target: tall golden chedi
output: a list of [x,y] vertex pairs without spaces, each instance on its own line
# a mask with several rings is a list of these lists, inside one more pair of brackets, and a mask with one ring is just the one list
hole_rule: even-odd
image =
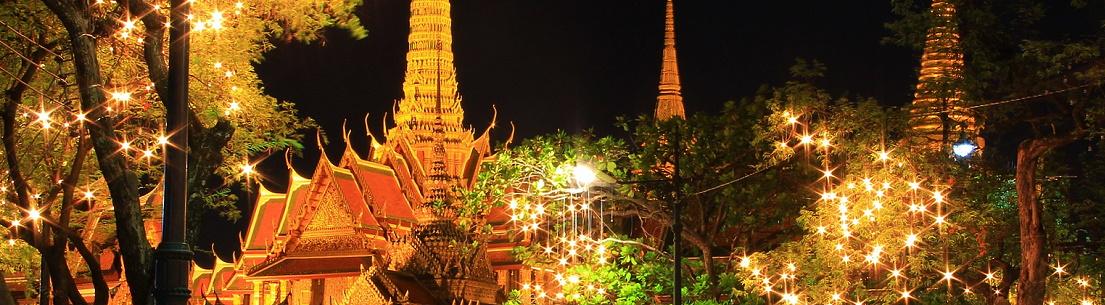
[[950,143],[958,139],[960,131],[974,136],[978,130],[973,114],[965,108],[964,93],[962,86],[964,63],[956,17],[956,9],[953,3],[948,0],[934,0],[931,5],[931,13],[933,17],[933,23],[926,35],[925,45],[921,59],[921,67],[914,100],[912,104],[910,126],[921,139],[922,146],[933,151],[946,151]]
[[423,194],[431,201],[445,201],[453,187],[459,186],[463,163],[468,157],[469,144],[473,141],[472,132],[462,127],[463,114],[453,58],[450,10],[451,3],[447,0],[418,0],[411,3],[410,29],[406,73],[403,87],[404,97],[395,113],[396,126],[388,132],[389,140],[398,136],[408,143],[418,166],[428,170],[425,177],[418,177]]
[[681,94],[681,88],[675,44],[674,13],[673,4],[672,0],[667,0],[665,22],[665,30],[662,67],[659,88],[659,94],[655,111],[655,118],[660,121],[667,120],[676,117],[685,118],[685,114],[683,102]]

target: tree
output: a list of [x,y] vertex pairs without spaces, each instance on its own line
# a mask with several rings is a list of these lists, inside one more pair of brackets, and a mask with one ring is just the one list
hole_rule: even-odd
[[[976,107],[986,107],[982,117],[989,146],[979,170],[991,172],[993,176],[1007,176],[1014,181],[1018,214],[1017,245],[1003,249],[1015,253],[1012,258],[1020,262],[1008,266],[1016,275],[1018,304],[1043,304],[1047,299],[1048,275],[1062,275],[1064,270],[1058,267],[1053,273],[1048,268],[1050,257],[1063,257],[1094,248],[1084,246],[1088,240],[1078,241],[1079,247],[1061,247],[1064,253],[1054,253],[1055,246],[1070,243],[1049,237],[1058,232],[1086,230],[1077,223],[1063,222],[1061,217],[1049,216],[1066,214],[1065,209],[1078,207],[1067,203],[1073,190],[1055,193],[1066,184],[1054,179],[1040,179],[1041,174],[1074,177],[1075,182],[1085,184],[1085,175],[1073,176],[1069,173],[1090,173],[1060,169],[1076,165],[1075,159],[1046,158],[1051,153],[1069,154],[1069,150],[1077,150],[1098,145],[1101,129],[1102,33],[1099,28],[1080,23],[1086,19],[1100,16],[1070,14],[1063,11],[1089,12],[1088,3],[1073,1],[1067,6],[1046,7],[1035,1],[963,2],[959,11],[963,45],[967,61],[966,88]],[[920,27],[925,24],[925,13],[918,10],[915,1],[893,1],[897,12],[904,17],[889,26],[895,33],[891,41],[916,47]],[[1041,21],[1050,15],[1066,19],[1075,26],[1055,31]],[[1062,276],[1053,276],[1055,282],[1063,283]],[[990,240],[990,244],[1006,244],[999,240]],[[1006,167],[1006,163],[1015,163],[1015,168]],[[1052,199],[1040,195],[1054,193]],[[993,99],[1001,102],[983,103]],[[1063,266],[1059,260],[1054,266]]]
[[[73,283],[78,270],[69,270],[67,251],[75,248],[85,262],[75,265],[86,270],[96,285],[95,304],[105,304],[108,296],[98,264],[98,250],[115,245],[120,252],[133,304],[150,304],[152,249],[144,222],[149,208],[140,202],[141,193],[153,190],[160,179],[160,152],[175,148],[164,140],[162,100],[167,93],[165,54],[167,3],[152,1],[91,2],[62,0],[45,0],[41,2],[4,1],[0,20],[4,21],[5,67],[19,68],[1,75],[7,84],[2,121],[6,177],[4,206],[0,207],[2,223],[12,229],[13,236],[27,241],[43,255],[54,290],[54,304],[85,304]],[[193,3],[192,62],[189,171],[191,221],[193,232],[204,209],[213,208],[228,217],[238,217],[225,185],[237,181],[239,168],[253,165],[252,157],[300,147],[298,131],[314,126],[310,121],[297,118],[293,107],[264,95],[251,63],[260,58],[272,38],[309,40],[325,26],[345,26],[356,35],[364,34],[352,12],[354,1],[262,1],[256,2],[206,1]],[[108,210],[104,204],[111,204],[110,237],[104,240],[86,240],[94,234],[87,221]]]
[[[800,190],[815,171],[798,165],[798,158],[773,158],[774,142],[762,134],[764,121],[776,99],[821,99],[828,95],[807,84],[796,82],[772,91],[765,90],[759,97],[740,103],[728,103],[719,115],[696,114],[689,119],[657,122],[647,116],[618,123],[630,133],[629,141],[587,134],[569,135],[562,133],[531,138],[497,153],[494,161],[485,165],[475,188],[466,194],[466,215],[485,215],[491,207],[503,207],[514,216],[515,234],[529,236],[534,243],[515,252],[533,268],[558,270],[557,285],[539,293],[583,303],[631,303],[671,292],[672,251],[682,251],[695,257],[684,262],[689,280],[683,291],[691,301],[705,304],[733,302],[745,296],[734,273],[721,257],[733,257],[745,252],[769,250],[800,233],[794,220],[809,194]],[[675,234],[690,244],[685,249],[672,249],[670,228],[674,221],[671,210],[676,199],[684,204],[683,221],[687,226]],[[592,168],[609,177],[584,186],[575,176],[580,168]],[[682,179],[678,184],[672,179],[677,165]],[[687,195],[678,198],[677,189]],[[523,293],[538,294],[534,289]]]

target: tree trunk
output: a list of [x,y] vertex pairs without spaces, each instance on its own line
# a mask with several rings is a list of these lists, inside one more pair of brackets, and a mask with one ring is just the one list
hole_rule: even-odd
[[1015,174],[1015,185],[1017,194],[1020,234],[1021,258],[1017,297],[1017,305],[1040,305],[1044,304],[1048,271],[1046,239],[1046,233],[1043,222],[1043,205],[1038,201],[1037,194],[1036,171],[1040,160],[1047,151],[1070,142],[1072,138],[1046,138],[1025,140],[1019,146],[1017,152],[1017,162]]
[[96,41],[91,25],[92,21],[84,2],[65,0],[41,0],[54,13],[65,27],[72,52],[82,109],[88,111],[88,119],[97,124],[86,124],[94,148],[101,173],[107,182],[114,209],[119,246],[125,267],[125,274],[132,297],[132,305],[144,305],[151,304],[153,255],[152,248],[146,236],[139,204],[138,181],[133,171],[128,170],[126,160],[119,154],[115,153],[118,148],[113,127],[116,123],[112,117],[104,115],[104,104],[106,100],[97,54]]
[[709,248],[700,249],[702,252],[703,264],[707,277],[709,291],[708,291],[710,299],[715,301],[720,299],[720,290],[718,286],[718,275],[714,265],[714,260]]

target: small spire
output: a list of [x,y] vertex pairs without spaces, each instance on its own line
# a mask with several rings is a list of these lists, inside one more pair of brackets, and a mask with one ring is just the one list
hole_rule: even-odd
[[665,34],[662,65],[659,89],[659,94],[655,111],[655,115],[656,119],[661,121],[670,119],[674,117],[684,118],[685,116],[683,103],[681,93],[681,89],[675,45],[674,12],[672,0],[667,0],[665,26]]

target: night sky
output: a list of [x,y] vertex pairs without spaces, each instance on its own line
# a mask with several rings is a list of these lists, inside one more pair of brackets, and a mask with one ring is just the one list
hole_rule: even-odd
[[[499,141],[510,134],[509,122],[515,122],[517,139],[562,130],[571,132],[592,129],[601,134],[616,134],[615,117],[651,113],[655,103],[662,51],[664,0],[458,0],[453,3],[454,52],[467,123],[480,132],[491,120],[492,104],[499,110],[499,127],[493,133]],[[676,0],[675,5],[678,56],[687,113],[718,111],[723,103],[749,97],[762,85],[780,85],[789,78],[788,69],[797,58],[816,59],[827,65],[829,71],[820,85],[836,94],[874,97],[888,105],[900,105],[910,101],[919,54],[905,48],[881,44],[881,39],[889,34],[883,25],[892,19],[888,1],[726,1]],[[354,40],[343,30],[326,31],[323,40],[311,44],[279,42],[256,67],[268,94],[296,105],[301,114],[315,119],[328,135],[327,151],[332,161],[341,156],[341,122],[348,119],[355,147],[364,154],[367,144],[361,119],[369,112],[372,132],[382,135],[382,118],[401,97],[408,29],[409,0],[366,0],[358,13],[369,33],[366,39]],[[225,259],[236,246],[236,235],[214,234],[229,229],[243,230],[245,223],[214,222],[201,233],[201,245],[214,241]],[[260,169],[270,189],[283,190],[287,175],[280,153],[262,163]],[[307,149],[293,163],[301,173],[310,174],[320,155],[312,133],[305,137]],[[246,197],[240,208],[250,212],[253,203]]]
[[[600,134],[615,133],[615,117],[650,113],[654,107],[661,61],[664,9],[664,0],[545,1],[531,0],[470,0],[453,2],[454,52],[467,124],[480,131],[489,124],[493,104],[499,109],[498,139],[510,135],[509,122],[515,122],[517,139],[558,130],[575,131],[593,129]],[[828,66],[828,74],[820,85],[837,94],[870,96],[892,106],[910,101],[918,57],[912,50],[880,43],[888,33],[883,24],[892,20],[888,1],[807,1],[789,4],[783,1],[675,1],[676,38],[687,113],[718,111],[723,103],[751,96],[763,84],[778,85],[788,79],[788,69],[798,57],[819,60]],[[347,119],[355,135],[363,135],[363,115],[370,113],[370,128],[380,136],[383,117],[400,98],[405,64],[409,0],[366,0],[358,13],[369,32],[366,39],[354,40],[343,30],[326,31],[324,40],[310,44],[280,42],[257,67],[269,95],[294,103],[302,114],[316,119],[327,134],[330,156],[337,157],[342,146],[340,135],[342,121]],[[302,170],[309,172],[317,155],[313,137],[309,141]],[[353,144],[363,152],[366,140],[354,136]],[[274,160],[269,167],[281,168],[283,160]]]

